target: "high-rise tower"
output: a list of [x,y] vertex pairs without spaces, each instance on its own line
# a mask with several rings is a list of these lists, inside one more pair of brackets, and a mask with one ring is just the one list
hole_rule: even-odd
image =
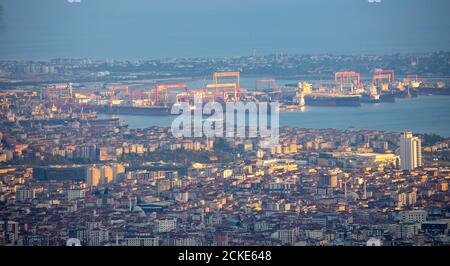
[[417,137],[413,137],[412,132],[405,132],[400,138],[400,165],[402,169],[407,170],[412,170],[422,165],[421,152],[421,140]]

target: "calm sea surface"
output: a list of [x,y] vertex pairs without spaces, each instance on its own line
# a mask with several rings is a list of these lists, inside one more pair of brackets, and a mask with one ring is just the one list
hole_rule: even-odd
[[[287,126],[305,128],[327,128],[346,129],[350,127],[357,129],[369,129],[401,132],[405,130],[410,130],[416,133],[433,133],[450,138],[450,96],[420,96],[415,98],[396,99],[395,103],[364,104],[360,107],[306,107],[304,111],[280,111],[280,126]],[[126,122],[130,128],[143,128],[153,126],[158,126],[169,127],[175,116],[145,116],[123,115],[115,115]],[[101,117],[113,117],[110,115],[98,115]]]
[[403,0],[387,1],[374,5],[365,0],[319,0],[309,1],[287,0],[231,0],[223,1],[201,0],[80,0],[78,4],[68,0],[0,0],[0,59],[44,60],[54,58],[82,58],[135,60],[170,57],[216,57],[257,54],[284,53],[326,53],[378,53],[448,51],[450,42],[449,1],[441,0]]

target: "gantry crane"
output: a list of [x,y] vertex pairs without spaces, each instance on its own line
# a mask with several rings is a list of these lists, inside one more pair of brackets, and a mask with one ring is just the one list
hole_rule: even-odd
[[381,84],[381,90],[384,91],[388,91],[389,89],[389,84],[393,83],[395,81],[395,77],[394,70],[385,70],[379,69],[374,71],[373,80],[374,84],[378,85]]
[[230,77],[234,77],[236,78],[236,82],[237,88],[240,88],[240,72],[215,72],[214,71],[213,76],[214,83],[218,84],[220,80],[220,79]]
[[360,84],[360,73],[352,71],[350,72],[336,72],[335,75],[335,82],[336,86],[340,86],[341,88],[344,86],[359,86]]
[[[227,92],[228,90],[232,90],[234,96],[233,99],[234,102],[238,101],[240,97],[240,90],[238,87],[237,83],[218,83],[214,84],[206,84],[206,89],[215,89],[215,91],[213,101],[218,95],[222,94],[222,98],[225,103],[228,99]],[[222,92],[219,91],[219,89],[222,89]]]
[[340,88],[341,91],[343,91],[345,86],[346,88],[350,87],[351,93],[353,93],[355,88],[358,89],[361,87],[361,82],[360,73],[352,71],[349,71],[345,72],[336,72],[335,75],[335,86]]
[[[227,91],[231,89],[233,92],[234,96],[233,101],[239,101],[240,97],[241,88],[240,85],[240,72],[226,71],[223,71],[219,72],[214,72],[213,75],[213,80],[215,84],[208,84],[206,89],[211,88],[216,88],[216,97],[219,93],[217,89],[222,88],[222,93],[223,101],[225,102],[228,100],[226,94],[227,96]],[[235,78],[235,82],[233,83],[224,83],[220,81],[225,78]]]
[[164,100],[166,105],[167,105],[168,97],[168,90],[171,89],[184,89],[184,93],[187,94],[188,94],[188,85],[184,83],[180,83],[176,84],[156,84],[155,87],[155,105],[158,105],[160,102],[161,98],[159,94],[163,91],[164,93]]
[[383,70],[379,69],[374,72],[374,74],[373,79],[376,84],[380,81],[386,81],[386,80],[390,83],[394,82],[395,80],[395,75],[394,70]]
[[125,94],[128,98],[129,94],[129,91],[128,86],[116,86],[114,87],[110,87],[109,89],[111,96],[112,99],[116,98],[115,97],[115,92],[118,91],[125,91]]

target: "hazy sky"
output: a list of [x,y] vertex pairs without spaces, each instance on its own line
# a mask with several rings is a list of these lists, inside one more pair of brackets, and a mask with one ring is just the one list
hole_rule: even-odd
[[192,57],[250,55],[255,49],[257,54],[280,52],[289,53],[379,53],[402,52],[424,52],[438,50],[450,50],[450,0],[383,0],[377,5],[364,0],[89,0],[83,0],[79,3],[70,3],[66,0],[0,0],[0,59],[45,59],[59,57],[80,57],[126,59],[142,59],[166,57]]

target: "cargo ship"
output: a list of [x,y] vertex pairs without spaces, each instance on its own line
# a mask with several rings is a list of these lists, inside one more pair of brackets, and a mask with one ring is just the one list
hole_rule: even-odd
[[418,92],[416,90],[407,88],[409,89],[402,91],[394,91],[393,93],[394,97],[403,98],[409,98],[413,97],[413,98],[418,96]]
[[365,92],[361,94],[361,101],[367,103],[379,103],[380,101],[380,95],[375,85],[373,84],[372,84],[368,92]]
[[422,88],[418,89],[418,94],[423,95],[450,95],[450,88],[441,88],[425,87],[427,88]]
[[162,115],[169,115],[170,113],[170,108],[165,106],[156,106],[138,107],[134,106],[116,105],[97,105],[96,107],[95,105],[95,110],[99,113],[113,114],[136,115],[150,115],[148,116],[155,115],[155,116]]
[[304,98],[306,106],[348,106],[357,107],[361,105],[361,96],[357,95],[332,94],[330,93],[312,93],[310,94],[305,94]]
[[372,94],[364,93],[361,96],[361,102],[368,103],[379,103],[380,101],[380,95],[376,94]]
[[389,103],[394,103],[395,101],[395,95],[391,93],[381,93],[380,96],[380,102]]

